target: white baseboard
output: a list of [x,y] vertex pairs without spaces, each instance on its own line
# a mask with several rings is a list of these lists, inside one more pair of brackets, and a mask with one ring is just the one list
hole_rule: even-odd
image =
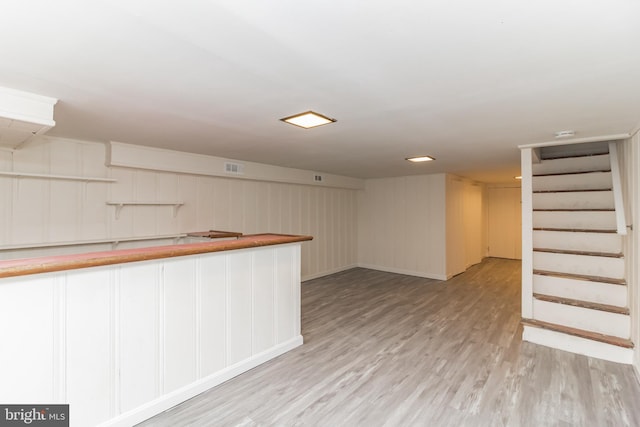
[[429,273],[420,271],[415,271],[395,268],[391,267],[374,265],[362,263],[358,263],[358,267],[381,271],[394,273],[413,276],[426,278],[440,280],[448,280],[447,275]]
[[358,267],[359,266],[355,264],[351,264],[351,265],[341,267],[334,269],[328,270],[323,272],[310,275],[306,275],[301,278],[302,283],[303,282],[314,279],[341,272],[344,271]]
[[626,364],[632,364],[633,360],[634,350],[566,334],[541,328],[524,325],[522,340],[548,347],[609,361]]
[[283,343],[278,345],[235,364],[181,388],[164,395],[159,398],[124,413],[101,424],[100,427],[114,426],[123,427],[132,426],[163,412],[216,386],[261,364],[297,347],[303,344],[303,338],[301,334]]

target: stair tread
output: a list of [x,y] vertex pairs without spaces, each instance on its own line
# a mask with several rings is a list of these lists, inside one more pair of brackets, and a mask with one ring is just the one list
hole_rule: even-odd
[[559,189],[553,190],[534,190],[533,193],[558,193],[579,192],[589,192],[608,191],[612,191],[612,188],[594,188],[592,189],[573,189],[557,190]]
[[629,310],[627,307],[623,307],[605,304],[586,301],[550,295],[535,293],[533,293],[534,298],[543,301],[550,302],[584,308],[625,315],[629,315]]
[[615,229],[582,229],[560,228],[538,227],[534,227],[533,230],[536,231],[551,231],[564,232],[597,233],[609,233],[613,234],[617,233]]
[[522,319],[522,324],[549,330],[575,336],[625,348],[634,348],[634,344],[631,340],[584,330],[533,319]]
[[533,211],[550,212],[615,212],[615,209],[611,208],[543,208],[545,209],[539,208],[534,208]]
[[531,175],[535,177],[550,176],[574,175],[580,174],[597,173],[606,173],[611,172],[611,169],[600,169],[596,170],[587,170],[581,171],[559,172],[552,173],[536,174]]
[[566,250],[562,249],[542,248],[533,248],[533,252],[540,252],[562,254],[577,255],[590,256],[594,256],[614,258],[623,258],[623,254],[621,253],[600,252],[590,251]]
[[551,276],[576,280],[580,280],[596,282],[612,284],[617,285],[626,285],[625,279],[620,279],[605,277],[598,276],[584,275],[569,273],[555,272],[551,271],[539,270],[534,269],[532,274],[536,275]]
[[587,154],[546,154],[540,159],[544,162],[546,160],[566,159],[571,158],[580,158],[587,157],[602,156],[609,155],[608,148],[606,152],[605,151]]

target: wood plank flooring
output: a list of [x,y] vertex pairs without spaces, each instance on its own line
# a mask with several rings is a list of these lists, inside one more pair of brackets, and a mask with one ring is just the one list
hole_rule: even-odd
[[302,330],[305,341],[304,345],[233,379],[141,424],[146,427],[175,426],[592,426],[640,426],[640,387],[630,366],[611,363],[522,342],[520,320],[520,262],[491,258],[446,282],[363,269],[355,269],[302,283]]

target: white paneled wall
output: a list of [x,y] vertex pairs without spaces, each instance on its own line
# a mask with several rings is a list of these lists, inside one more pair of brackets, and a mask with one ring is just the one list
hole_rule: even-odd
[[[105,166],[105,148],[103,144],[53,138],[37,137],[17,151],[0,151],[0,170],[77,176],[108,177],[118,180],[114,183],[6,177],[0,176],[0,246],[171,234],[212,229],[239,231],[246,234],[267,232],[312,235],[314,240],[303,245],[302,266],[303,278],[315,277],[355,266],[357,256],[357,190],[248,180]],[[185,202],[173,217],[173,206],[124,206],[116,220],[116,207],[106,205],[107,201],[168,202]]]
[[303,343],[300,327],[300,243],[197,255],[0,279],[0,334],[6,343],[0,354],[0,401],[7,403],[37,402],[70,404],[72,426],[113,425],[132,425],[171,407]]
[[[629,306],[632,320],[631,331],[631,339],[637,347],[640,342],[640,237],[639,231],[640,227],[640,131],[634,134],[631,139],[618,144],[619,158],[621,162],[621,170],[627,222],[632,227],[628,228],[627,233],[623,240],[626,263],[626,271],[627,285],[629,289]],[[640,351],[635,351],[633,363],[638,377],[640,380]]]
[[405,177],[367,180],[365,191],[361,193],[358,204],[359,220],[359,242],[358,261],[361,266],[383,270],[441,279],[446,278],[445,254],[444,250],[446,238],[444,226],[445,216],[445,174],[437,174]]
[[482,260],[485,237],[483,231],[484,218],[483,199],[483,187],[466,179],[447,174],[435,174],[403,177],[367,180],[364,192],[360,194],[358,209],[359,242],[358,257],[359,266],[444,280],[463,271],[469,266]]

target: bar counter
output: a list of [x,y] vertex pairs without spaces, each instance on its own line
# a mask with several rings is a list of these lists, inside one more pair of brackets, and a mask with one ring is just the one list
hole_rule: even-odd
[[220,241],[150,247],[131,249],[46,257],[0,261],[0,278],[10,277],[83,268],[175,257],[266,246],[300,242],[312,240],[311,236],[286,235],[281,234],[237,235],[237,239]]
[[303,344],[300,320],[300,246],[312,237],[257,233],[227,240],[4,261],[0,262],[0,335],[4,343],[0,352],[0,401],[4,404],[70,404],[70,426],[132,426]]

